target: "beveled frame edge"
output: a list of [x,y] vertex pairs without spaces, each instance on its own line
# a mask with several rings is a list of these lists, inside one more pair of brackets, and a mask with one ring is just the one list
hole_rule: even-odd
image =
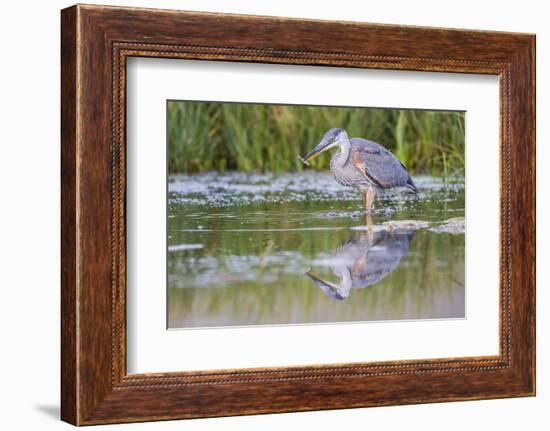
[[[323,409],[535,395],[535,210],[534,77],[535,39],[532,35],[275,18],[79,5],[62,10],[62,151],[62,419],[75,425]],[[125,375],[125,66],[128,56],[136,56],[319,65],[494,74],[500,75],[501,103],[501,351],[498,357],[464,358],[280,368]],[[202,27],[213,29],[205,35]],[[376,37],[376,45],[368,43]]]

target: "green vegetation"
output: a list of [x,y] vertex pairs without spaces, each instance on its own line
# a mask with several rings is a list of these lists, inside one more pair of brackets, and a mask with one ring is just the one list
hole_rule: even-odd
[[[344,108],[230,103],[191,102],[169,101],[167,109],[168,133],[168,165],[170,173],[194,173],[214,170],[223,171],[229,170],[274,172],[289,171],[301,171],[304,167],[297,156],[304,155],[317,144],[328,129],[338,126],[346,129],[350,137],[361,137],[378,142],[393,152],[413,174],[423,173],[446,178],[464,175],[465,116],[463,112],[452,112],[367,108]],[[327,169],[329,155],[323,154],[311,163],[315,169]]]

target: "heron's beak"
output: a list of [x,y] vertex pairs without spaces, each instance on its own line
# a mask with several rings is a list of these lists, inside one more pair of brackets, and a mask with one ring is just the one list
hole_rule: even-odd
[[314,149],[305,156],[302,160],[306,163],[314,158],[318,155],[325,151],[334,146],[334,143],[330,143],[326,141],[323,141],[317,145]]
[[328,281],[322,279],[311,271],[309,269],[305,274],[319,287],[324,291],[326,295],[336,300],[341,301],[346,298],[340,292],[342,288],[335,284]]

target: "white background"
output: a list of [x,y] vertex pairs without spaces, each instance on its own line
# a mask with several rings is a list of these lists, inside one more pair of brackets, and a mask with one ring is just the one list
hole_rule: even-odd
[[[47,2],[4,2],[0,19],[2,38],[2,65],[0,69],[1,137],[0,179],[2,198],[0,217],[1,286],[5,295],[0,304],[2,335],[0,398],[2,404],[1,427],[9,430],[28,429],[53,430],[71,428],[57,420],[59,405],[59,50],[59,9],[71,3],[52,0]],[[303,413],[99,427],[94,429],[199,430],[274,430],[284,428],[332,430],[344,427],[348,430],[358,429],[459,430],[477,429],[482,427],[501,430],[546,429],[550,423],[549,320],[550,296],[543,290],[550,274],[543,264],[549,260],[550,228],[541,221],[538,228],[537,350],[538,356],[538,397],[531,398]],[[116,1],[116,5],[127,5],[332,19],[339,19],[401,24],[532,32],[537,32],[538,194],[538,221],[550,218],[549,170],[542,169],[550,163],[550,151],[547,145],[550,127],[543,119],[550,118],[549,66],[550,39],[549,16],[542,1],[462,1],[450,3],[434,1],[361,2],[350,0],[331,2],[299,2],[295,0],[249,1],[225,0],[170,1]],[[115,4],[106,0],[101,3]]]
[[[499,187],[499,85],[497,76],[278,65],[264,65],[143,58],[130,60],[128,67],[128,141],[127,145],[128,191],[127,205],[128,287],[128,373],[340,363],[470,356],[498,355],[499,259],[498,247]],[[454,319],[312,325],[287,325],[166,331],[166,296],[160,293],[166,282],[166,245],[164,233],[166,228],[166,151],[165,139],[166,99],[176,99],[315,104],[319,105],[395,107],[427,109],[453,109],[466,111],[466,225],[466,319]]]

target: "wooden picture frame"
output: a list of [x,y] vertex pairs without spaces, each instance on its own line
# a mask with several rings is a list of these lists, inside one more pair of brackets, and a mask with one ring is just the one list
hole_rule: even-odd
[[[356,23],[78,5],[62,10],[61,41],[61,103],[62,235],[61,416],[64,421],[77,425],[282,412],[526,396],[535,395],[535,35]],[[381,69],[491,74],[500,76],[501,217],[500,222],[500,355],[494,356],[239,370],[145,374],[126,374],[125,268],[125,134],[126,60],[132,56],[355,67]]]

